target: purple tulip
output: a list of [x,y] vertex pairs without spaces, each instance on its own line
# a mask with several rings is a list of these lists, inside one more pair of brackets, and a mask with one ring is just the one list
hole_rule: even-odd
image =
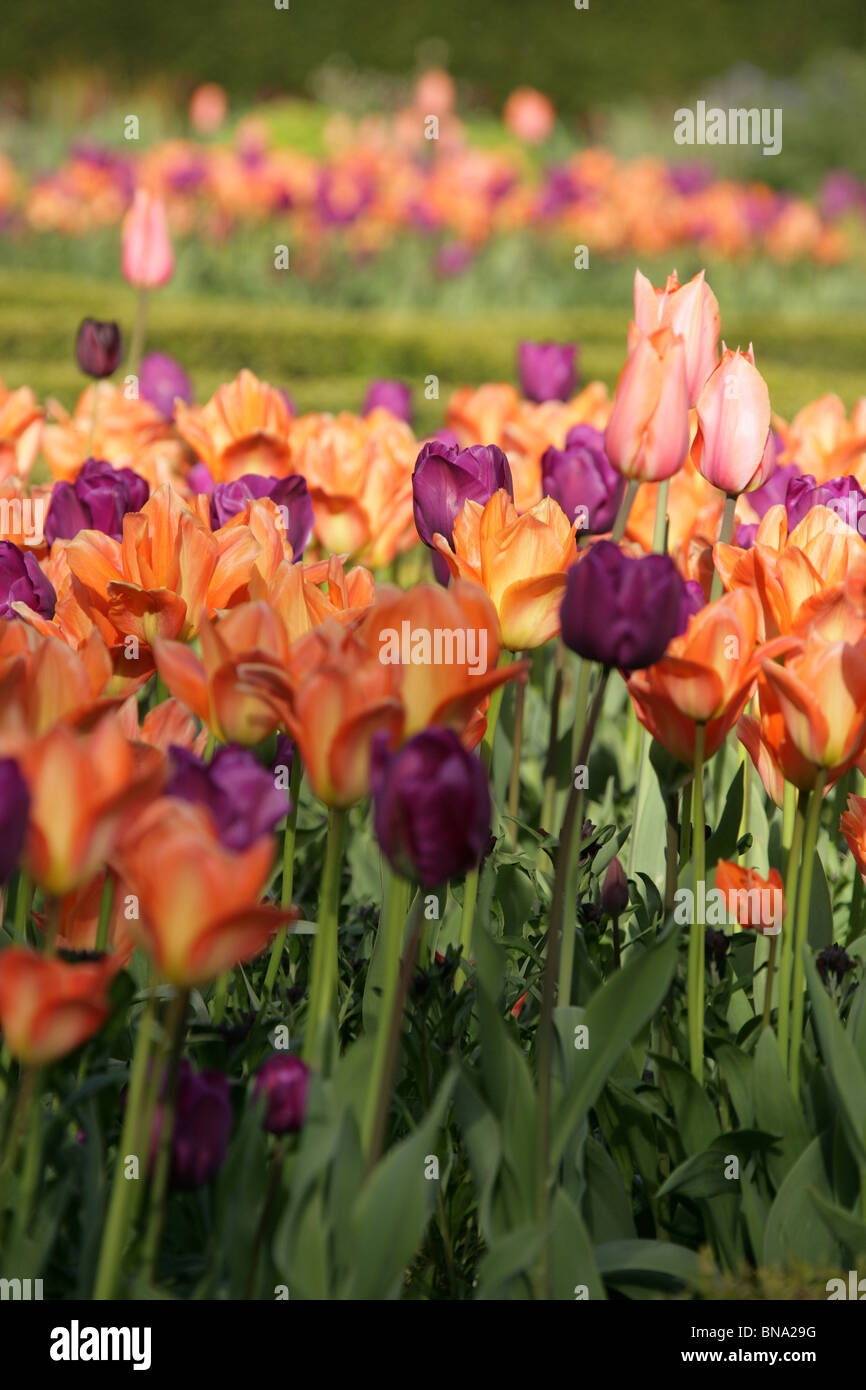
[[706,604],[706,599],[701,585],[698,581],[688,580],[683,582],[683,591],[679,606],[676,630],[674,635],[678,636],[686,631],[691,617],[701,611]]
[[278,1135],[297,1132],[302,1129],[305,1118],[310,1075],[309,1069],[300,1057],[286,1053],[270,1056],[259,1068],[254,1088],[254,1098],[266,1095],[266,1107],[263,1124],[267,1131]]
[[5,882],[17,866],[23,847],[27,828],[30,802],[29,788],[14,758],[0,759],[0,882]]
[[627,909],[629,901],[629,889],[627,877],[619,859],[614,856],[608,867],[602,885],[600,899],[602,910],[611,917],[618,917]]
[[[458,446],[435,440],[424,445],[419,453],[413,473],[413,504],[416,529],[422,542],[433,550],[433,536],[440,533],[449,543],[453,543],[453,524],[468,499],[485,504],[499,489],[504,488],[513,500],[513,483],[507,457],[497,446],[474,445],[460,451]],[[448,583],[449,571],[444,558],[434,551],[434,569],[441,584]]]
[[570,568],[561,609],[562,638],[566,645],[585,659],[631,670],[647,667],[658,661],[677,632],[685,583],[668,555],[626,556],[612,542],[600,541]]
[[254,474],[246,474],[231,482],[216,484],[211,495],[210,516],[212,529],[218,529],[244,510],[252,500],[268,497],[280,508],[287,539],[292,549],[294,562],[300,560],[313,531],[313,508],[306,480],[298,474],[280,479]]
[[[186,1190],[198,1189],[213,1179],[223,1164],[231,1135],[233,1119],[228,1078],[215,1070],[204,1070],[197,1073],[185,1058],[180,1065],[176,1091],[171,1176],[173,1185]],[[160,1100],[154,1114],[149,1157],[151,1173],[155,1166],[163,1123],[164,1103]]]
[[52,585],[40,569],[38,562],[32,553],[23,551],[10,541],[0,541],[0,618],[12,618],[18,616],[12,606],[16,602],[22,602],[30,609],[48,619],[53,618],[56,604],[56,594]]
[[175,398],[179,398],[187,404],[191,402],[193,393],[189,378],[180,365],[170,355],[154,351],[142,359],[139,371],[139,397],[149,402],[168,420],[173,419]]
[[123,518],[126,513],[139,511],[148,500],[149,488],[146,480],[129,468],[115,468],[107,462],[90,459],[84,464],[73,484],[63,481],[56,483],[52,491],[44,529],[46,539],[50,545],[57,539],[71,539],[84,529],[98,530],[120,541],[122,537]]
[[566,401],[573,395],[576,385],[576,365],[577,345],[573,343],[540,342],[522,341],[518,349],[518,364],[521,386],[524,396],[530,400],[539,403],[550,400]]
[[366,394],[362,410],[363,415],[369,415],[375,408],[384,408],[398,418],[410,424],[412,419],[411,389],[407,383],[396,380],[383,380],[371,381]]
[[853,476],[838,477],[818,484],[814,476],[806,474],[790,479],[785,500],[789,532],[802,520],[813,507],[820,505],[829,508],[846,524],[862,535],[866,529],[866,495]]
[[87,375],[97,380],[111,376],[119,364],[122,350],[122,341],[119,326],[114,322],[85,318],[79,328],[76,343],[76,356],[80,369]]
[[287,815],[287,798],[285,792],[275,786],[273,774],[261,766],[253,753],[234,744],[217,748],[209,764],[187,749],[173,744],[170,750],[174,771],[166,788],[167,795],[206,806],[212,816],[222,843],[234,851],[245,850],[261,837],[272,833],[277,823]]
[[412,737],[395,753],[389,755],[386,735],[379,734],[374,741],[371,774],[376,839],[395,871],[430,888],[477,867],[490,839],[491,800],[487,778],[481,761],[465,749],[456,734],[450,729],[430,728]]
[[216,487],[216,482],[208,466],[203,461],[197,461],[188,471],[186,479],[188,486],[193,494],[204,495],[211,499]]
[[573,427],[567,435],[564,450],[548,447],[541,459],[543,494],[551,497],[558,503],[570,521],[577,520],[580,533],[601,534],[611,530],[625,491],[626,480],[610,463],[605,452],[603,432],[584,424]]

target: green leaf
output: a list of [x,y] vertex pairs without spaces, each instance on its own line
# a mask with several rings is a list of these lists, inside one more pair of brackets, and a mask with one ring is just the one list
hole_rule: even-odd
[[603,1282],[597,1266],[589,1233],[578,1208],[563,1188],[557,1188],[551,1206],[552,1233],[551,1238],[551,1274],[554,1298],[558,1300],[575,1300],[576,1288],[585,1289],[589,1300],[605,1299],[606,1295]]
[[688,1248],[671,1242],[650,1240],[608,1242],[595,1248],[596,1264],[606,1283],[615,1285],[626,1284],[670,1291],[674,1286],[688,1284],[697,1278],[700,1266],[698,1254]]
[[857,1262],[856,1267],[860,1268],[860,1263],[866,1255],[866,1224],[860,1218],[859,1214],[850,1212],[829,1200],[818,1191],[810,1189],[809,1196],[833,1236],[842,1244],[846,1256],[849,1260]]
[[782,1266],[792,1261],[805,1261],[814,1265],[836,1265],[840,1258],[839,1246],[810,1196],[811,1188],[830,1202],[832,1195],[825,1173],[821,1150],[821,1137],[816,1137],[800,1156],[785,1178],[777,1194],[767,1218],[762,1263],[769,1266]]
[[846,1132],[860,1166],[866,1165],[866,1077],[850,1037],[842,1027],[826,989],[808,952],[806,952],[806,970],[811,1001],[813,1024],[817,1033],[825,1066],[845,1124]]
[[767,1155],[767,1167],[775,1189],[779,1189],[786,1175],[808,1144],[809,1136],[801,1109],[795,1098],[782,1062],[776,1037],[770,1029],[764,1029],[755,1050],[753,1074],[755,1123],[761,1129],[778,1137],[778,1151]]
[[515,1297],[532,1298],[530,1274],[542,1244],[542,1231],[535,1223],[529,1223],[498,1238],[488,1249],[479,1266],[478,1287],[476,1297],[480,1300],[505,1300]]
[[719,859],[732,859],[737,846],[742,815],[744,795],[744,767],[741,763],[729,786],[723,811],[716,827],[706,844],[706,867],[708,871],[715,866]]

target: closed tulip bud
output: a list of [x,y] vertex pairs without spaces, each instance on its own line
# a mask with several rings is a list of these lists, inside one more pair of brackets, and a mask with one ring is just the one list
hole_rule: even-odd
[[435,728],[417,734],[395,753],[389,756],[386,739],[379,735],[374,745],[371,783],[374,801],[374,828],[380,846],[396,872],[429,888],[477,867],[490,838],[491,801],[487,777],[480,759],[466,750],[453,730]]
[[605,448],[611,464],[627,478],[644,482],[660,482],[676,473],[684,464],[689,450],[689,403],[684,340],[665,327],[649,335],[632,333],[628,356],[619,378],[612,408],[605,434]]
[[165,789],[167,795],[203,805],[210,813],[222,844],[234,851],[246,850],[263,836],[272,834],[277,824],[286,814],[286,795],[275,786],[273,775],[260,764],[253,753],[236,745],[218,747],[208,763],[188,749],[174,745],[169,749],[174,771]]
[[[185,1190],[196,1190],[213,1180],[222,1166],[228,1149],[233,1123],[229,1080],[216,1070],[206,1069],[197,1073],[185,1058],[180,1064],[175,1100],[174,1126],[171,1142],[171,1181],[173,1186]],[[150,1156],[151,1169],[156,1164],[165,1107],[161,1100],[156,1107],[151,1135]]]
[[602,886],[601,895],[601,904],[603,911],[612,917],[618,917],[624,912],[628,905],[629,899],[629,892],[628,881],[622,865],[618,858],[614,857],[608,866]]
[[370,384],[365,397],[362,413],[366,416],[376,408],[386,409],[393,415],[411,425],[412,417],[411,390],[406,383],[396,380],[376,380]]
[[569,571],[561,611],[562,638],[566,645],[585,659],[630,670],[643,669],[659,660],[677,631],[685,583],[668,555],[626,556],[612,542],[599,541]]
[[854,476],[837,477],[818,484],[813,475],[798,475],[789,481],[784,501],[787,514],[789,534],[814,506],[823,506],[832,511],[841,522],[862,533],[866,523],[861,524],[866,513],[866,494]]
[[[434,536],[439,534],[452,544],[454,522],[468,499],[484,504],[500,489],[504,489],[513,502],[514,490],[511,472],[506,455],[496,446],[475,445],[462,450],[456,445],[435,440],[424,445],[418,456],[413,473],[413,505],[416,530],[422,542],[434,549]],[[437,553],[434,557],[434,568],[441,583],[448,583],[448,566]]]
[[161,198],[140,187],[135,194],[133,202],[124,219],[122,231],[122,272],[128,283],[140,289],[158,288],[166,284],[173,274],[174,258],[168,227],[165,207]]
[[227,524],[233,517],[243,512],[252,500],[269,497],[279,509],[286,539],[291,547],[293,560],[300,560],[312,534],[314,520],[312,502],[306,480],[299,475],[279,478],[257,474],[246,474],[233,481],[215,484],[211,494],[210,517],[212,529],[216,530]]
[[770,426],[771,410],[767,386],[754,364],[751,345],[747,353],[725,349],[721,360],[705,384],[697,404],[698,428],[693,447],[694,462],[706,480],[730,496],[755,489],[765,484],[775,469],[776,447]]
[[97,380],[111,376],[119,365],[122,351],[122,340],[120,330],[116,322],[85,318],[79,328],[76,343],[76,359],[82,372]]
[[669,276],[663,289],[655,287],[636,269],[634,285],[634,326],[642,334],[650,334],[662,327],[668,327],[683,340],[684,345],[689,403],[695,405],[705,382],[717,363],[720,320],[718,301],[707,283],[704,270],[681,286],[675,271]]
[[115,468],[107,462],[89,459],[84,465],[73,483],[59,481],[53,488],[44,527],[45,537],[50,546],[56,539],[72,539],[82,530],[98,530],[120,542],[122,538],[124,516],[129,512],[138,512],[148,500],[149,488],[146,480],[129,468]]
[[22,551],[11,541],[0,541],[0,618],[13,618],[18,616],[13,605],[20,602],[47,619],[53,618],[56,602],[56,593],[51,583],[42,572],[34,555],[27,551]]
[[579,533],[602,534],[612,529],[625,489],[625,479],[610,463],[605,452],[603,433],[586,423],[573,427],[568,433],[563,450],[550,446],[541,458],[543,496],[553,497],[569,520],[577,520]]
[[522,341],[518,350],[518,365],[522,392],[527,399],[539,403],[551,400],[567,401],[574,393],[577,379],[576,368],[577,345],[573,343],[540,342]]
[[266,1096],[266,1107],[263,1122],[266,1131],[279,1135],[301,1131],[305,1120],[310,1074],[309,1068],[301,1058],[291,1054],[277,1054],[265,1060],[257,1074],[254,1090],[254,1097]]
[[189,377],[179,364],[167,354],[152,351],[142,359],[139,370],[139,397],[149,402],[169,421],[173,418],[175,400],[179,399],[188,404],[192,399],[192,387]]
[[30,800],[28,787],[15,759],[3,758],[0,762],[0,883],[5,882],[17,866],[23,847],[27,828]]

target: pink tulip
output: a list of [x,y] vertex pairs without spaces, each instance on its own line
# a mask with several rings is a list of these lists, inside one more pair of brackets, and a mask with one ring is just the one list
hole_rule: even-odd
[[147,190],[140,187],[136,192],[133,203],[124,219],[122,231],[122,272],[128,283],[142,289],[152,289],[162,286],[171,278],[174,268],[174,258],[168,228],[165,207],[161,199]]
[[629,353],[619,379],[605,437],[605,448],[610,462],[624,477],[643,482],[660,482],[676,473],[684,464],[689,448],[689,406],[684,342],[668,326],[649,334],[632,333]]
[[718,301],[706,281],[704,270],[681,286],[675,269],[662,289],[656,287],[637,269],[634,284],[634,305],[635,321],[630,331],[650,334],[662,327],[668,327],[684,340],[687,378],[690,405],[695,405],[705,382],[717,364],[720,321]]
[[692,458],[706,480],[730,496],[755,489],[768,480],[775,468],[776,458],[775,444],[771,430],[771,409],[767,385],[755,366],[752,345],[745,354],[727,349],[724,344],[721,360],[706,382],[697,403],[698,428],[693,447]]

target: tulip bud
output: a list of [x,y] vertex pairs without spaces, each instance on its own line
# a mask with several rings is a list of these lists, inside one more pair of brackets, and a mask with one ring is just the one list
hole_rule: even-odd
[[153,289],[164,285],[171,278],[174,268],[174,258],[168,228],[165,206],[160,198],[142,187],[135,194],[133,202],[124,219],[122,231],[122,272],[128,283],[141,289]]
[[56,604],[56,594],[52,585],[40,568],[35,556],[31,552],[21,550],[11,541],[0,541],[0,618],[13,618],[18,616],[13,606],[14,602],[20,602],[47,619],[53,618]]
[[374,743],[371,780],[374,802],[374,828],[380,846],[397,873],[432,888],[453,877],[465,874],[478,865],[490,838],[491,801],[487,778],[480,760],[467,751],[451,729],[432,728],[415,735],[394,754],[388,755],[386,736],[379,735]]
[[[212,489],[210,512],[211,527],[216,531],[244,510],[252,500],[268,497],[280,508],[285,521],[285,537],[292,550],[293,560],[299,562],[312,534],[314,520],[312,502],[306,480],[298,474],[283,478],[268,477],[258,474],[245,474],[232,482],[216,484]],[[190,470],[190,480],[194,471]]]
[[122,340],[119,326],[114,321],[101,321],[85,317],[79,328],[76,343],[76,358],[79,366],[83,373],[97,380],[107,378],[113,374],[120,362],[122,349]]
[[650,335],[632,334],[628,356],[619,378],[612,408],[605,434],[605,447],[611,464],[628,479],[646,482],[660,482],[676,473],[684,465],[689,449],[689,405],[684,343],[668,328],[662,328]]
[[173,744],[169,751],[175,770],[166,788],[166,795],[206,806],[212,817],[221,843],[233,851],[245,851],[264,836],[272,834],[277,824],[286,814],[286,796],[274,783],[273,775],[263,767],[252,752],[234,745],[219,747],[207,763],[185,748]]
[[139,397],[153,405],[168,421],[173,418],[175,400],[179,398],[187,404],[192,400],[192,387],[188,376],[176,361],[168,355],[160,352],[151,352],[142,359],[139,370]]
[[139,511],[148,500],[149,492],[147,481],[129,468],[115,468],[107,462],[89,459],[83,466],[73,484],[62,480],[54,485],[44,526],[45,537],[50,546],[57,539],[72,539],[82,530],[98,530],[118,541],[122,540],[123,518],[126,513]]
[[614,857],[609,865],[604,878],[601,891],[601,905],[604,912],[611,917],[618,917],[624,912],[628,905],[629,899],[629,890],[627,878],[622,865],[618,858]]
[[[222,1167],[228,1148],[233,1122],[229,1080],[218,1071],[207,1069],[197,1073],[184,1058],[180,1065],[175,1098],[174,1128],[171,1143],[171,1179],[174,1186],[187,1190],[196,1190],[212,1180]],[[150,1161],[153,1167],[158,1152],[164,1109],[161,1101],[156,1108],[151,1136]]]
[[[422,542],[434,549],[433,537],[439,533],[452,545],[454,522],[468,499],[486,503],[499,489],[505,489],[513,502],[514,492],[511,472],[506,455],[495,445],[485,446],[477,445],[461,450],[459,446],[432,440],[423,446],[418,456],[413,473],[413,505],[416,530]],[[437,578],[444,584],[448,579],[448,567],[438,553],[433,557]]]
[[529,400],[540,403],[550,400],[566,401],[573,395],[576,387],[576,363],[577,345],[573,343],[540,342],[522,341],[518,350],[518,364],[521,386],[524,396]]
[[698,428],[693,447],[694,462],[706,480],[731,497],[757,488],[768,480],[775,468],[776,448],[770,425],[771,411],[767,386],[754,364],[751,345],[747,353],[725,349],[721,360],[706,382],[697,404]]
[[23,847],[28,821],[30,798],[28,787],[16,761],[10,758],[2,758],[0,762],[0,883],[5,882],[17,866]]
[[612,529],[627,484],[624,477],[612,467],[604,451],[604,434],[589,425],[583,424],[574,427],[567,433],[564,450],[548,447],[542,457],[542,495],[554,498],[570,521],[577,520],[579,533],[602,534]]
[[371,413],[374,409],[383,408],[387,410],[393,415],[407,423],[412,423],[411,389],[406,383],[396,380],[377,380],[370,383],[365,397],[362,412],[365,416]]
[[677,631],[685,583],[668,555],[626,556],[612,542],[599,541],[570,569],[561,609],[562,638],[566,645],[585,659],[630,670],[646,668],[659,660]]
[[685,285],[681,286],[675,270],[669,277],[663,289],[656,288],[637,269],[634,284],[634,328],[646,336],[663,327],[668,327],[684,341],[686,376],[690,406],[696,403],[705,382],[717,363],[720,320],[718,300],[706,282],[703,270]]
[[302,1129],[305,1120],[310,1074],[309,1068],[300,1057],[287,1053],[277,1054],[265,1060],[257,1074],[254,1090],[255,1099],[265,1094],[266,1107],[263,1123],[265,1129],[271,1133],[280,1134],[297,1132]]

